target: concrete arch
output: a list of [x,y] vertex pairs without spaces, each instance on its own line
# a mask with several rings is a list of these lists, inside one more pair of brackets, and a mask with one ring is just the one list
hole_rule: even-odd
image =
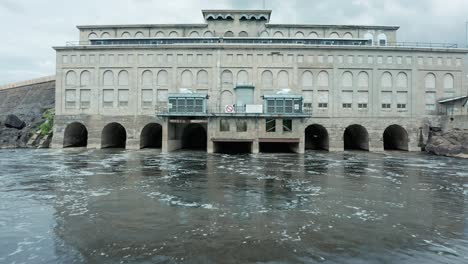
[[91,83],[91,73],[89,71],[85,70],[81,72],[80,79],[80,86],[85,87],[90,85]]
[[165,37],[165,33],[161,31],[158,31],[155,35],[156,38],[164,38]]
[[358,86],[361,87],[369,87],[369,74],[367,72],[363,71],[361,71],[358,76]]
[[182,149],[201,150],[206,150],[207,148],[207,132],[205,128],[205,127],[200,124],[190,124],[185,127],[183,132],[182,139]]
[[339,34],[336,32],[332,32],[331,34],[330,32],[329,38],[336,39],[340,38]]
[[313,86],[313,76],[312,72],[307,70],[303,72],[301,80],[302,86],[304,88],[312,88]]
[[305,34],[301,31],[299,31],[295,33],[295,38],[305,38]]
[[233,84],[233,73],[229,70],[224,70],[221,75],[221,81],[222,87],[227,87],[232,88]]
[[448,73],[444,75],[444,89],[453,89],[454,87],[454,76],[450,73]]
[[247,32],[246,31],[242,31],[240,32],[239,33],[239,37],[248,37],[249,36]]
[[235,82],[239,85],[245,85],[249,84],[250,80],[250,78],[249,73],[245,70],[240,70],[237,75],[237,82]]
[[195,31],[192,31],[189,35],[189,37],[194,38],[199,38],[200,36],[199,32]]
[[174,38],[178,38],[179,37],[179,33],[176,31],[172,31],[169,33],[169,37]]
[[213,32],[209,31],[205,31],[207,32],[204,32],[203,37],[213,37],[213,35],[214,37]]
[[143,32],[139,31],[137,33],[136,31],[135,38],[144,38],[145,36]]
[[128,86],[130,81],[129,80],[129,75],[128,71],[124,70],[123,70],[119,72],[118,77],[118,85],[121,86]]
[[305,130],[305,149],[316,150],[329,150],[329,135],[327,129],[321,125],[317,124],[315,124],[308,126]]
[[392,88],[393,86],[393,77],[391,73],[387,71],[383,73],[381,77],[381,87],[384,88]]
[[159,149],[162,148],[162,127],[160,124],[156,123],[150,123],[145,126],[142,131],[140,137],[140,147],[141,149],[150,148],[155,148]]
[[226,31],[224,35],[224,37],[234,37],[234,33],[231,31]]
[[76,86],[77,84],[77,75],[75,71],[71,70],[67,72],[65,78],[65,85],[68,86]]
[[353,38],[353,34],[350,32],[346,32],[343,36],[344,39],[352,39]]
[[262,72],[261,81],[263,89],[264,88],[272,88],[273,86],[273,73],[271,71],[267,70],[266,70]]
[[63,147],[66,148],[86,147],[87,146],[88,138],[88,132],[86,127],[81,123],[77,122],[70,123],[65,129],[63,143]]
[[378,36],[378,42],[379,46],[387,46],[387,35],[384,33],[380,33]]
[[342,75],[342,87],[353,87],[353,74],[349,71],[345,71]]
[[114,73],[110,70],[108,70],[103,73],[103,85],[106,86],[113,86],[114,84]]
[[197,85],[200,86],[207,86],[209,83],[209,76],[207,71],[205,70],[200,70],[197,74]]
[[430,72],[425,77],[425,88],[428,89],[435,89],[436,87],[436,77],[434,73]]
[[160,70],[157,75],[157,85],[160,86],[167,86],[169,83],[169,75],[167,71],[165,70]]
[[397,76],[397,87],[400,88],[408,88],[408,75],[404,72],[399,72]]
[[284,34],[280,31],[276,31],[273,35],[274,38],[283,38],[284,36]]
[[184,70],[181,75],[181,88],[192,88],[193,86],[193,73],[189,70]]
[[93,32],[88,35],[88,39],[98,39],[99,38],[97,34]]
[[370,45],[373,45],[374,43],[374,35],[371,33],[369,32],[365,34],[364,37],[367,41],[368,40]]
[[343,139],[344,141],[344,149],[347,150],[360,150],[369,151],[369,135],[366,128],[360,125],[356,124],[347,127],[344,133]]
[[108,124],[103,128],[101,136],[101,147],[102,149],[111,148],[125,148],[126,144],[127,134],[125,129],[121,124],[117,123],[112,123]]
[[263,31],[260,33],[260,37],[263,38],[268,38],[269,37],[269,33],[267,31]]
[[319,38],[319,36],[317,32],[311,32],[308,37],[309,38]]
[[409,139],[407,131],[401,126],[399,125],[392,125],[388,127],[384,130],[383,136],[384,146],[384,150],[397,150],[408,151],[409,149],[408,144],[409,146]]
[[323,87],[327,87],[329,86],[330,80],[329,73],[326,71],[321,71],[318,75],[318,86]]
[[101,34],[101,38],[111,38],[111,36],[108,32],[104,32]]
[[121,38],[131,38],[131,34],[127,31],[126,31],[121,34]]
[[141,82],[142,86],[153,86],[154,80],[153,82],[154,77],[153,72],[150,70],[145,70],[142,74]]

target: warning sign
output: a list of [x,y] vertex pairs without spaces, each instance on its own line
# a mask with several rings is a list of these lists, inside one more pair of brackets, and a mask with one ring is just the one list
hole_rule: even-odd
[[235,109],[233,105],[226,105],[225,108],[225,113],[235,113]]

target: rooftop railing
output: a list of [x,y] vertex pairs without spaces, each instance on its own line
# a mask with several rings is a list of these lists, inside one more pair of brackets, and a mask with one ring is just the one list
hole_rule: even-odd
[[458,44],[448,43],[416,42],[388,42],[384,45],[371,45],[371,40],[359,39],[333,39],[325,38],[309,39],[287,38],[137,38],[111,38],[109,39],[92,39],[88,41],[71,41],[66,43],[66,46],[147,46],[170,45],[174,45],[195,44],[199,45],[228,44],[262,44],[267,45],[271,44],[276,45],[300,45],[323,46],[362,46],[385,47],[434,48],[458,48]]

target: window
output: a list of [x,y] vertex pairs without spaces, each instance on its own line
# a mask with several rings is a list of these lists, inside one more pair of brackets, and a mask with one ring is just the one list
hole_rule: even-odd
[[292,120],[290,119],[284,119],[283,122],[283,132],[289,133],[292,132]]
[[114,90],[106,89],[107,90],[103,90],[103,105],[106,109],[107,108],[113,107],[114,95]]
[[119,107],[128,107],[129,97],[129,90],[119,90],[118,93],[118,99]]
[[230,130],[230,125],[229,120],[225,119],[221,119],[220,122],[220,131],[223,132],[229,132]]
[[435,111],[436,109],[436,93],[434,92],[426,92],[426,111]]
[[274,119],[266,119],[266,132],[276,132],[276,120]]
[[91,94],[91,90],[85,89],[87,90],[81,90],[80,93],[80,108],[83,109],[88,109],[90,108]]
[[247,121],[243,120],[236,120],[236,124],[237,132],[246,132],[247,130]]
[[350,103],[344,103],[343,102],[342,107],[346,109],[351,109],[352,108],[352,104]]
[[153,90],[149,89],[144,89],[146,90],[142,90],[142,107],[146,109],[148,109],[152,107],[153,103]]
[[66,108],[72,109],[70,108],[75,108],[76,104],[76,90],[66,90],[65,94],[66,100]]
[[368,104],[366,103],[358,103],[358,109],[367,109],[368,108]]
[[342,91],[342,108],[347,109],[348,109],[352,108],[353,91]]
[[329,96],[329,92],[327,91],[318,91],[318,107],[322,109],[328,108]]
[[397,92],[397,109],[400,110],[406,110],[407,106],[408,97],[408,93],[406,92]]
[[381,101],[382,99],[382,109],[389,109],[391,108],[392,100],[392,92],[387,91],[383,91],[381,95],[382,96]]

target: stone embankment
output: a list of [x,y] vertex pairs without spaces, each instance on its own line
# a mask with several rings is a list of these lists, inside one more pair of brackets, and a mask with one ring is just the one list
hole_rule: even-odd
[[430,137],[426,146],[426,151],[437,155],[446,156],[457,157],[468,158],[468,129],[459,129],[455,128],[446,132],[433,132]]
[[45,122],[44,113],[49,109],[53,109],[55,104],[55,76],[48,77],[0,87],[0,148],[25,148],[29,139],[39,130],[39,126]]

